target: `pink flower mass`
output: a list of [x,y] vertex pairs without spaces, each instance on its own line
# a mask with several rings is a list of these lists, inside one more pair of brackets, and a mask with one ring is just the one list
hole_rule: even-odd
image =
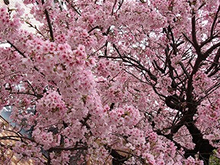
[[[0,164],[10,164],[11,159],[3,155],[10,149],[22,161],[30,159],[36,164],[57,164],[120,165],[208,165],[214,160],[220,164],[220,108],[220,1],[212,0],[34,0],[24,0],[22,5],[17,4],[13,8],[5,4],[0,6],[0,110],[10,109],[9,126],[0,124],[0,133],[4,131],[11,131],[14,136],[0,135]],[[24,9],[29,9],[30,15],[24,15]],[[24,29],[24,25],[28,25],[30,30]],[[14,143],[4,143],[9,139]],[[5,42],[9,46],[1,46]]]

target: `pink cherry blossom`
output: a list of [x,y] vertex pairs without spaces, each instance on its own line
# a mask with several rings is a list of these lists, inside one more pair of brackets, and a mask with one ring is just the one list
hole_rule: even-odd
[[[220,2],[212,0],[122,0],[72,0],[24,0],[22,5],[17,3],[14,7],[4,5],[0,6],[0,106],[2,115],[10,124],[0,124],[0,132],[6,132],[13,135],[0,134],[0,164],[6,164],[11,163],[11,158],[1,153],[7,153],[12,150],[20,161],[31,159],[34,164],[144,164],[158,165],[208,164],[212,157],[220,158],[220,89],[219,72],[220,44],[219,40],[220,24]],[[25,14],[25,9],[29,9],[30,14]],[[5,118],[4,113],[11,115]],[[23,29],[28,25],[30,29]]]

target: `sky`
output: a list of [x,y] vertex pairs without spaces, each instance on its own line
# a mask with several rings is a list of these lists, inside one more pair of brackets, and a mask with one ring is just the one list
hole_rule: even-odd
[[[30,8],[29,10],[26,6],[26,9],[24,4],[23,6],[22,3],[23,5],[23,1],[21,0],[9,0],[10,3],[9,3],[8,7],[10,8],[14,8],[16,3],[19,3],[21,6],[25,8],[25,13],[26,14],[28,14],[31,19],[29,21],[34,25],[38,26],[39,24],[39,22],[35,21],[31,15],[29,14]],[[23,23],[22,28],[30,32],[34,32],[34,29],[29,27],[29,25],[25,24],[24,25]],[[9,46],[9,44],[1,43],[0,42],[0,47],[5,47]],[[0,6],[1,8],[4,4],[5,6],[4,1],[4,0],[0,0]]]

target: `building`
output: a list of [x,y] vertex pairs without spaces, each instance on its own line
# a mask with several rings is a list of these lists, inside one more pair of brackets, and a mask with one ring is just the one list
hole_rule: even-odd
[[13,132],[13,126],[9,125],[9,124],[1,115],[0,117],[0,128],[1,126],[4,130],[0,132],[0,164],[5,163],[12,165],[31,165],[34,163],[30,159],[26,161],[22,160],[21,160],[17,157],[16,156],[14,152],[13,154],[13,151],[9,149],[5,150],[3,146],[10,146],[14,144],[15,142],[15,140],[19,140],[20,139],[16,138],[13,140],[7,139],[7,137],[12,137],[17,135]]

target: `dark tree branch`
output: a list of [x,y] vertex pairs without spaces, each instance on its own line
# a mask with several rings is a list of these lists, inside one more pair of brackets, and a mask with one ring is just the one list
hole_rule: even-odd
[[36,99],[40,99],[44,96],[40,94],[36,94],[27,92],[10,92],[10,94],[16,94],[21,95],[19,94],[24,95],[30,95],[36,97],[38,98]]
[[192,11],[193,13],[191,14],[193,14],[191,19],[192,29],[192,33],[191,31],[192,35],[192,42],[195,49],[199,57],[201,54],[200,46],[198,44],[196,33],[196,20],[194,11]]
[[205,94],[205,96],[200,97],[197,102],[199,103],[203,101],[201,100],[204,100],[206,98],[216,90],[220,87],[220,82],[218,82],[204,92]]
[[184,64],[180,61],[178,64],[180,65],[187,78],[191,77],[190,76],[185,67]]
[[171,36],[172,42],[171,47],[172,45],[174,55],[177,55],[177,44],[176,44],[174,36],[172,30],[170,26],[168,26],[168,32],[169,32]]
[[186,34],[182,33],[184,37],[186,40],[187,41],[191,44],[193,45],[193,42],[188,38]]
[[63,147],[53,147],[46,151],[49,151],[47,152],[60,151],[69,151],[82,150],[86,150],[89,148],[86,146],[83,146],[79,147],[65,147],[67,148]]
[[94,30],[97,29],[103,30],[102,29],[102,27],[98,26],[96,26],[92,28],[87,32],[90,33]]
[[50,41],[54,42],[54,38],[52,26],[49,14],[48,10],[45,9],[44,13],[45,11],[46,19],[48,24],[50,35]]
[[66,1],[74,10],[80,17],[81,15],[81,14],[72,3],[69,2],[69,0],[66,0]]
[[216,35],[211,36],[205,40],[206,41],[201,42],[200,46],[201,48],[210,42],[214,39],[218,37],[217,33]]
[[36,26],[35,24],[35,26],[30,23],[31,22],[25,21],[25,23],[27,23],[30,27],[35,29],[45,40],[46,38],[45,37],[41,32]]
[[[46,19],[48,24],[50,35],[50,41],[54,42],[53,30],[52,27],[50,18],[49,13],[47,9],[45,9],[44,12],[46,16]],[[41,3],[44,4],[45,3],[44,0],[41,0]]]
[[117,0],[115,0],[113,5],[111,15],[115,14],[114,13],[114,9],[117,3]]
[[204,56],[203,60],[205,60],[216,48],[220,47],[220,42],[216,43],[218,44],[215,44],[208,49],[204,54]]
[[81,122],[82,126],[86,126],[87,129],[91,129],[91,128],[87,122],[90,118],[91,116],[91,114],[89,114],[84,118],[82,119],[84,120],[80,120],[80,124]]
[[24,54],[24,53],[19,50],[14,44],[9,41],[7,41],[11,46],[12,47],[21,55],[23,56],[21,57],[27,58]]
[[151,71],[143,66],[140,62],[141,61],[138,61],[130,57],[126,56],[122,56],[115,44],[113,44],[113,47],[116,51],[120,57],[120,59],[124,62],[132,64],[130,65],[133,66],[143,71],[146,71],[152,81],[153,80],[155,82],[157,82],[157,77],[151,73]]
[[181,101],[180,101],[178,96],[175,94],[171,96],[167,96],[165,100],[166,105],[171,108],[174,109],[178,110],[178,111],[182,112],[183,109]]
[[210,36],[212,39],[214,31],[218,17],[218,13],[220,12],[220,4],[219,6],[216,13],[215,14],[215,15],[211,28]]
[[[203,134],[201,132],[195,125],[193,122],[190,122],[186,124],[185,125],[189,131],[192,136],[193,140],[193,141],[196,145],[192,153],[195,154],[199,152],[199,159],[205,161],[203,162],[207,165],[209,164],[209,158],[212,153],[213,150],[216,149],[216,148],[211,145],[208,140],[203,138]],[[186,157],[190,156],[190,154],[189,155],[185,155]]]
[[113,149],[109,146],[105,145],[105,147],[109,152],[112,157],[113,157],[112,160],[112,165],[122,165],[125,161],[129,159],[129,157],[123,156],[118,153],[115,149]]
[[[219,63],[218,60],[219,62],[220,54],[220,48],[219,48],[215,56],[214,60],[211,65],[207,70],[205,73],[208,74],[209,73],[208,77],[210,77],[216,73],[219,69],[218,67]],[[213,69],[213,70],[210,74],[209,72]]]
[[156,69],[157,69],[162,73],[164,74],[166,69],[166,65],[164,68],[160,68],[156,61],[154,60],[153,59],[153,64],[155,68]]
[[9,0],[4,0],[5,5],[9,5]]
[[124,0],[121,0],[119,3],[118,10],[117,8],[116,13],[119,9],[120,11],[120,9],[122,6],[124,2]]
[[[24,58],[28,58],[23,54],[25,53],[23,53],[13,44],[9,41],[7,41],[20,55]],[[34,69],[35,70],[41,74],[41,75],[45,76],[44,73],[40,72],[38,68],[35,66],[33,67]],[[33,61],[32,58],[31,60]]]

